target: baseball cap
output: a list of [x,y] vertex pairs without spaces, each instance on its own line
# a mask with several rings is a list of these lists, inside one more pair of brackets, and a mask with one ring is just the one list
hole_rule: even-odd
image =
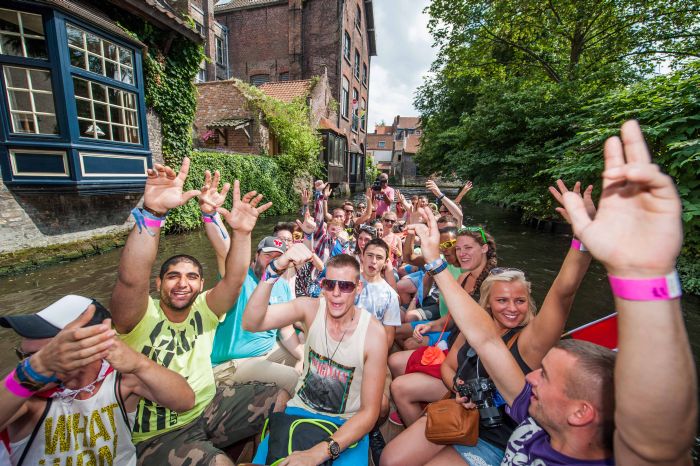
[[257,248],[257,252],[279,252],[283,255],[286,251],[286,246],[284,242],[280,239],[272,236],[269,236],[262,239],[259,243]]
[[77,318],[91,304],[95,304],[96,310],[92,318],[85,326],[90,326],[100,324],[111,315],[107,309],[95,300],[77,295],[67,295],[38,312],[33,314],[19,315],[0,317],[0,327],[11,328],[22,337],[33,339],[51,338],[57,335],[64,327]]

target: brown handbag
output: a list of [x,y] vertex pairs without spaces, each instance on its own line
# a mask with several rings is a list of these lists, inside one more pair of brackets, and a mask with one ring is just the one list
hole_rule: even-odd
[[[442,400],[431,403],[425,408],[427,419],[425,433],[426,438],[433,443],[443,445],[452,445],[456,444],[470,446],[475,446],[478,440],[480,417],[478,409],[466,409],[452,398],[452,392],[448,392]],[[507,347],[510,349],[521,333],[518,332],[508,340]],[[466,357],[456,374],[460,374],[467,361]]]
[[[425,431],[426,438],[433,443],[443,445],[450,445],[457,444],[471,446],[477,445],[479,431],[479,413],[477,409],[466,409],[452,398],[448,398],[436,402],[430,403],[426,409],[427,420]],[[447,396],[452,396],[449,392]]]

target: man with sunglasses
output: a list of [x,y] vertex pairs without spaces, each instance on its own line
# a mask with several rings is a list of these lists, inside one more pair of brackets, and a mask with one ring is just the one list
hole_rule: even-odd
[[21,361],[5,379],[4,387],[0,388],[0,431],[7,428],[11,462],[2,464],[24,465],[51,464],[109,464],[135,466],[136,452],[130,437],[137,403],[143,397],[178,412],[190,410],[195,404],[194,393],[183,377],[155,363],[117,339],[111,325],[109,312],[98,302],[81,296],[67,295],[35,314],[0,317],[0,326],[11,328],[23,338],[15,350]]
[[[510,437],[502,465],[539,464],[553,466],[568,464],[608,465],[615,463],[627,465],[690,465],[697,424],[697,382],[694,363],[681,309],[681,289],[675,263],[682,246],[681,200],[672,179],[653,164],[638,123],[630,120],[622,126],[620,137],[611,137],[605,143],[601,201],[593,219],[579,193],[566,192],[562,195],[564,212],[571,221],[574,233],[596,259],[605,265],[618,313],[618,353],[581,340],[562,340],[546,353],[541,368],[524,376],[499,334],[492,320],[443,269],[437,249],[438,237],[435,224],[411,226],[420,236],[427,260],[435,265],[435,277],[446,298],[454,320],[479,357],[509,408],[509,414],[519,425]],[[579,248],[578,240],[571,247]]]
[[[298,298],[287,303],[268,305],[271,288],[279,278],[279,273],[293,264],[299,265],[311,259],[311,251],[303,245],[296,245],[271,263],[250,299],[243,315],[243,328],[255,332],[278,328],[300,320],[306,328],[304,371],[297,387],[296,394],[288,404],[287,413],[304,417],[318,417],[329,418],[341,425],[333,435],[307,450],[295,452],[289,456],[286,464],[301,465],[318,465],[330,459],[334,459],[334,465],[367,465],[367,437],[378,419],[387,364],[387,339],[382,325],[367,312],[354,306],[362,287],[359,265],[353,257],[346,254],[336,255],[328,261],[320,299]],[[262,443],[254,462],[264,463],[266,442]],[[347,448],[358,441],[359,445],[353,448]]]
[[388,176],[386,173],[382,173],[377,177],[380,184],[380,189],[377,191],[373,191],[373,203],[376,207],[376,217],[381,218],[384,213],[390,211],[391,207],[394,202],[395,196],[395,190],[388,185]]

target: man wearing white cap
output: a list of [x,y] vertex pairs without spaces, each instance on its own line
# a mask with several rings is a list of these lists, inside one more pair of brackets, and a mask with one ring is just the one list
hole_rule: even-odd
[[[242,382],[257,381],[274,383],[292,395],[301,372],[293,367],[302,359],[302,347],[292,326],[260,332],[249,332],[243,329],[242,324],[243,313],[250,297],[255,289],[268,265],[287,250],[286,245],[281,239],[269,235],[259,242],[253,264],[248,270],[247,275],[236,303],[217,328],[211,358],[217,382]],[[275,304],[291,301],[293,297],[287,281],[279,280],[272,289],[269,304]],[[224,241],[221,235],[209,228],[208,235],[212,242]],[[218,270],[221,275],[225,276],[225,270]],[[218,251],[222,249],[214,247]]]
[[[35,314],[0,317],[0,326],[11,328],[23,338],[16,352],[22,361],[5,379],[0,391],[0,430],[7,428],[11,465],[58,464],[103,464],[136,465],[136,450],[130,438],[137,403],[143,396],[175,411],[185,411],[194,407],[194,393],[183,377],[157,364],[133,350],[116,338],[110,324],[109,313],[99,302],[80,296],[68,295]],[[161,383],[167,385],[169,390],[160,390]]]

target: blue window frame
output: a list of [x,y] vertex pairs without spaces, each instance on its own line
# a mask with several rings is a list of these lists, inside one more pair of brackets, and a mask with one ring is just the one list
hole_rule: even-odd
[[79,190],[136,191],[145,184],[147,168],[153,164],[149,148],[144,95],[141,44],[106,31],[80,19],[49,8],[17,3],[4,3],[0,10],[0,132],[0,169],[4,183],[11,187],[43,190],[52,186],[61,187],[72,186]]

